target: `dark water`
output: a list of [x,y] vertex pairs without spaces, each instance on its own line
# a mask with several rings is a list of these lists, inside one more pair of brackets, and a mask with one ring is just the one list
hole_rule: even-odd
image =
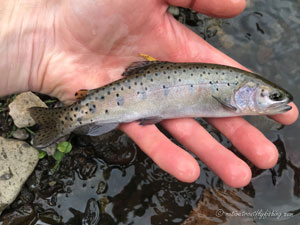
[[[192,209],[197,207],[201,209],[194,213],[189,220],[205,224],[283,224],[288,225],[300,224],[300,137],[300,124],[298,120],[294,125],[286,127],[279,131],[269,131],[264,133],[279,147],[280,159],[277,165],[269,170],[259,170],[252,166],[253,178],[250,184],[241,190],[228,187],[201,162],[201,176],[195,183],[189,184],[181,183],[159,169],[148,157],[144,155],[130,139],[118,131],[98,140],[79,137],[73,139],[74,148],[69,156],[65,158],[59,171],[53,176],[47,175],[54,161],[45,159],[40,161],[39,165],[10,209],[6,210],[0,218],[0,224],[87,224],[163,224],[181,224],[186,220]],[[294,96],[296,105],[300,105],[300,1],[292,0],[255,0],[248,4],[246,11],[237,18],[226,20],[211,19],[182,9],[178,18],[213,45],[255,72],[265,75],[269,79],[289,90]],[[214,137],[227,147],[235,151],[233,146],[213,128],[201,121]],[[248,215],[256,212],[256,216]]]

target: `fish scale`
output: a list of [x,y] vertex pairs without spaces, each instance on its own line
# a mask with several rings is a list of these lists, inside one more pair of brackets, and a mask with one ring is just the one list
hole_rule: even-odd
[[[135,63],[125,70],[123,79],[117,81],[97,89],[90,90],[85,97],[72,105],[57,109],[47,110],[35,107],[30,109],[30,113],[34,120],[40,125],[40,129],[35,138],[33,144],[39,148],[45,147],[71,132],[92,135],[100,135],[114,129],[121,123],[126,123],[134,121],[140,121],[142,125],[152,124],[164,119],[188,117],[222,117],[246,115],[271,114],[281,113],[290,109],[287,104],[292,98],[289,93],[276,85],[255,74],[232,67],[213,64],[194,63],[148,62]],[[274,93],[283,98],[270,101]],[[47,121],[54,123],[51,129],[47,125]],[[281,104],[272,111],[271,106]],[[266,108],[267,101],[269,105]]]

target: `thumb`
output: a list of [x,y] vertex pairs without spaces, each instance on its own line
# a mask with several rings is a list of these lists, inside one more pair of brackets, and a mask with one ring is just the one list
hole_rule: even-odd
[[245,9],[246,5],[246,1],[244,0],[165,0],[166,3],[170,5],[178,6],[186,8],[191,8],[203,14],[219,18],[228,18],[233,17],[239,14]]

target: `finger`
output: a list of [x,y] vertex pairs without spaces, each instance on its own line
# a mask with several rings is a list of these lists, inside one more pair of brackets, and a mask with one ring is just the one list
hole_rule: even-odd
[[251,171],[247,164],[239,158],[232,152],[227,149],[218,142],[201,126],[193,119],[175,119],[171,120],[166,120],[161,123],[171,134],[175,138],[187,148],[195,154],[211,169],[228,185],[234,187],[242,187],[246,185],[250,182],[251,176]]
[[167,4],[187,8],[191,8],[203,14],[205,14],[211,16],[222,18],[226,18],[233,17],[239,14],[245,9],[246,5],[246,1],[244,0],[166,0]]
[[179,147],[172,142],[159,131],[156,126],[152,125],[146,126],[141,126],[136,122],[134,123],[124,124],[120,125],[120,129],[129,135],[129,136],[160,168],[172,175],[178,179],[185,182],[193,182],[199,177],[200,173],[200,169],[198,164],[196,160],[188,153],[184,150]]
[[230,118],[210,118],[206,120],[215,127],[228,138],[237,149],[241,153],[247,158],[255,165],[260,168],[265,169],[273,167],[276,163],[278,159],[278,152],[274,144],[270,141],[256,128],[240,117],[234,117]]
[[292,109],[282,114],[275,115],[269,117],[271,118],[282,124],[287,125],[289,125],[293,123],[297,120],[299,113],[297,108],[295,104],[293,102],[288,105],[292,106]]

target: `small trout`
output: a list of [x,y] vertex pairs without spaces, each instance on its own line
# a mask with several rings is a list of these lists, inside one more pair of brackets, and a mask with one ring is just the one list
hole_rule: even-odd
[[291,109],[288,103],[292,101],[292,96],[286,91],[256,74],[227,66],[213,64],[193,63],[178,63],[155,61],[151,61],[135,63],[123,72],[124,78],[100,88],[88,91],[87,95],[82,99],[69,106],[51,109],[35,107],[29,109],[31,116],[39,125],[39,131],[34,137],[33,145],[38,148],[43,148],[72,132],[94,136],[106,133],[114,129],[121,123],[127,123],[139,120],[141,125],[154,124],[164,119],[190,117],[227,117],[247,115],[272,115],[282,113]]

